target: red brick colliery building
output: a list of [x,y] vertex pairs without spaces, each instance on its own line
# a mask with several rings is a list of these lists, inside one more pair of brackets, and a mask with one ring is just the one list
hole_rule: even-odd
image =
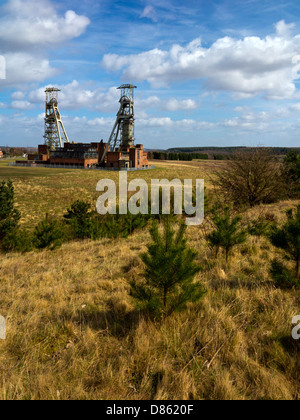
[[[148,161],[147,154],[143,149],[143,144],[134,145],[134,92],[136,86],[129,84],[124,84],[118,88],[120,91],[120,105],[116,120],[107,144],[102,141],[95,143],[70,143],[63,126],[58,108],[58,88],[52,88],[46,89],[45,140],[45,144],[38,146],[38,155],[28,155],[27,165],[42,165],[69,166],[87,168],[94,167],[112,169],[137,169],[148,168]],[[65,144],[61,143],[63,138],[65,138]],[[64,135],[60,131],[59,127],[61,127]]]
[[[120,148],[113,152],[109,147],[102,164],[101,159],[108,143],[101,142],[95,143],[64,143],[64,148],[58,148],[53,151],[49,151],[47,145],[38,145],[38,155],[29,154],[27,164],[39,165],[72,166],[85,168],[100,167],[114,169],[128,169],[135,168],[137,169],[148,168],[149,164],[147,154],[143,149],[143,145],[138,144],[138,145],[125,148]],[[18,163],[25,163],[23,161]]]

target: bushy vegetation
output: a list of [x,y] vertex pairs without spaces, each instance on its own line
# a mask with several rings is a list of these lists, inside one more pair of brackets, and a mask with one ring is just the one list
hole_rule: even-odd
[[283,262],[276,259],[274,259],[271,263],[270,273],[275,283],[276,287],[283,289],[288,289],[299,288],[300,286],[300,281],[291,270],[289,270]]
[[46,214],[45,218],[36,226],[33,235],[33,245],[38,249],[45,249],[54,250],[61,246],[64,233],[61,226],[58,221],[50,218],[48,214]]
[[71,206],[71,207],[64,216],[65,221],[71,227],[72,235],[73,239],[98,239],[101,235],[99,218],[96,217],[96,212],[91,210],[91,203],[81,200],[76,200]]
[[43,220],[37,224],[32,232],[19,228],[19,221],[21,217],[20,212],[14,208],[14,190],[12,182],[10,180],[7,184],[3,181],[0,191],[0,239],[1,247],[4,252],[28,252],[35,248],[53,250],[59,248],[65,241],[90,239],[95,240],[102,238],[111,238],[115,239],[119,237],[125,238],[132,234],[135,230],[144,228],[152,216],[139,214],[133,215],[129,213],[125,215],[119,214],[108,214],[104,216],[100,216],[95,210],[92,210],[91,205],[88,201],[78,200],[72,203],[70,207],[64,215],[62,220],[52,218],[47,213]]
[[300,271],[300,204],[295,212],[291,208],[287,212],[287,222],[281,227],[274,226],[270,234],[271,243],[276,247],[283,251],[285,259],[293,261],[295,265],[294,274],[292,275],[288,275],[288,270],[283,268],[283,265],[279,265],[276,261],[273,265],[272,270],[273,277],[279,285],[282,278],[286,280],[289,276],[289,281],[284,281],[282,282],[292,284],[291,278],[294,278],[294,285],[300,285]]
[[300,198],[300,154],[296,151],[290,151],[285,157],[282,170],[282,174],[288,196],[292,198]]
[[278,200],[283,197],[283,181],[281,172],[281,168],[276,158],[269,153],[267,149],[259,149],[249,151],[237,152],[230,158],[226,167],[216,173],[216,178],[215,183],[221,190],[229,201],[241,206],[248,206],[253,207],[262,203],[271,203]]
[[24,229],[14,229],[6,235],[2,242],[2,251],[6,253],[9,252],[18,252],[23,253],[30,252],[34,248],[32,232]]

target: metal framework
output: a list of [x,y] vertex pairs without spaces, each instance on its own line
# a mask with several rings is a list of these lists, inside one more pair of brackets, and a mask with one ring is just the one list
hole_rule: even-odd
[[60,114],[58,107],[58,93],[60,90],[56,88],[47,88],[45,92],[46,94],[45,124],[45,128],[44,135],[45,143],[49,148],[50,150],[54,150],[58,147],[63,147],[63,143],[70,143],[64,127]]
[[109,148],[114,151],[118,148],[126,148],[132,146],[134,142],[134,91],[137,87],[131,84],[124,84],[117,88],[117,89],[121,90],[120,101],[119,99],[120,106],[115,123],[113,128],[103,155],[101,159],[101,164],[104,160],[106,155]]

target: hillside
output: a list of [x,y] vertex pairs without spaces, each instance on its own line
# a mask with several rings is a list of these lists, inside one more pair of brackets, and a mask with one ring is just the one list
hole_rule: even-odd
[[[291,337],[291,320],[300,310],[300,291],[285,291],[275,288],[269,274],[270,260],[278,253],[266,238],[249,236],[246,243],[237,248],[228,268],[223,258],[216,259],[212,250],[208,248],[203,227],[189,227],[187,233],[189,246],[197,251],[197,261],[203,268],[197,278],[207,287],[207,294],[201,302],[190,305],[184,312],[175,314],[160,323],[154,323],[139,316],[129,292],[129,281],[143,276],[143,267],[140,257],[150,239],[147,229],[139,230],[127,239],[112,239],[90,240],[67,243],[55,251],[33,251],[25,254],[11,253],[1,256],[0,281],[0,313],[7,318],[7,339],[0,342],[0,399],[222,399],[300,399],[300,382],[299,345]],[[18,207],[22,213],[22,225],[31,229],[34,223],[42,219],[47,208],[55,216],[60,216],[74,199],[81,198],[93,200],[97,197],[96,182],[105,176],[117,180],[118,173],[107,172],[5,167],[0,167],[0,180],[11,178],[14,182]],[[215,167],[222,168],[223,162],[158,162],[154,171],[139,172],[138,176],[148,181],[152,178],[205,178],[209,194],[212,189],[210,178]],[[284,221],[285,210],[296,206],[297,201],[283,201],[278,203],[255,207],[242,215],[247,220],[255,219],[259,215]],[[137,175],[130,173],[128,178],[133,179]]]

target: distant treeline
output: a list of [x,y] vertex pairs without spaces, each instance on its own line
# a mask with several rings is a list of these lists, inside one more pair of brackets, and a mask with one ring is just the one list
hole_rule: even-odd
[[[190,153],[217,152],[216,156],[224,153],[231,154],[237,151],[253,151],[253,148],[249,147],[240,146],[238,147],[191,147],[171,148],[164,151],[167,153]],[[272,154],[277,155],[286,155],[292,150],[296,150],[300,155],[300,147],[267,147],[268,151]]]
[[177,153],[157,152],[153,151],[155,152],[148,152],[148,158],[150,159],[165,160],[188,161],[192,161],[194,159],[200,159],[207,160],[208,158],[208,154],[198,153]]
[[166,150],[167,153],[195,153],[200,153],[208,151],[214,151],[222,153],[223,152],[229,153],[233,153],[238,150],[242,149],[246,149],[246,147],[182,147],[178,148],[171,148]]

